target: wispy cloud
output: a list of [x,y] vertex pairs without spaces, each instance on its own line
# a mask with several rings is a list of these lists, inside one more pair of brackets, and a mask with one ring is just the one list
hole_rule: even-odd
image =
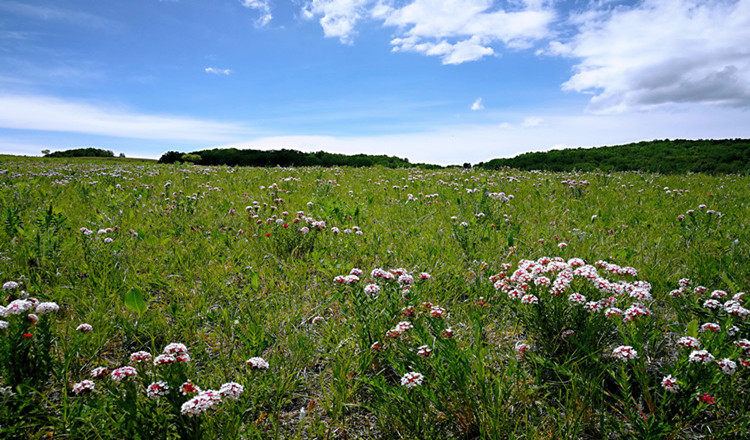
[[272,19],[271,8],[268,0],[241,0],[241,4],[246,8],[258,11],[259,17],[256,21],[256,25],[261,27],[267,25]]
[[212,67],[208,67],[203,70],[207,73],[218,75],[229,75],[233,72],[232,71],[231,69],[220,69]]
[[199,119],[179,116],[147,114],[109,106],[60,99],[53,97],[33,95],[0,95],[0,127],[8,129],[68,132],[101,135],[127,138],[173,140],[190,140],[204,142],[227,142],[250,134],[250,130],[241,124]]
[[34,5],[20,2],[10,1],[0,2],[0,10],[4,11],[10,14],[23,16],[39,20],[62,22],[79,26],[84,26],[102,29],[111,29],[119,27],[117,23],[113,21],[97,15],[63,8],[46,6]]
[[471,106],[470,109],[473,111],[479,111],[484,109],[485,108],[482,101],[484,100],[480,97],[481,98],[477,98]]
[[697,103],[750,106],[750,53],[747,49],[750,38],[750,0],[646,0],[631,8],[622,7],[590,11],[571,20],[576,24],[576,34],[568,41],[552,41],[546,53],[579,59],[574,75],[563,85],[563,89],[593,94],[589,108],[593,112],[620,112],[636,109],[643,109],[666,104]]

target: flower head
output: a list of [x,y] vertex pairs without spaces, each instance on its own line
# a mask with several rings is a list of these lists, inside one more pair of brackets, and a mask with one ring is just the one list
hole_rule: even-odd
[[131,354],[130,357],[131,362],[148,362],[152,359],[152,355],[149,353],[145,351],[139,351]]
[[670,393],[675,393],[679,390],[679,386],[677,382],[677,379],[672,376],[673,375],[669,375],[665,377],[664,377],[661,382],[662,386],[665,390],[666,391]]
[[634,347],[628,346],[619,346],[613,350],[613,355],[620,360],[624,362],[629,361],[627,360],[637,359],[638,355],[637,351],[632,348]]
[[72,386],[72,392],[77,395],[78,395],[92,391],[95,389],[95,383],[90,380],[83,380],[83,381],[76,383]]
[[220,386],[219,393],[225,398],[232,399],[234,400],[239,399],[240,395],[245,391],[243,386],[237,383],[233,382],[228,382],[230,383],[225,383]]
[[169,388],[168,384],[164,381],[159,381],[150,384],[147,388],[147,396],[152,399],[164,396],[169,393]]
[[59,311],[59,305],[54,302],[43,302],[38,304],[35,308],[36,313],[42,315],[42,314],[53,313]]
[[253,368],[265,370],[269,368],[269,366],[268,362],[264,359],[260,357],[254,357],[247,360],[246,364]]
[[124,378],[137,376],[137,372],[136,369],[130,366],[124,366],[113,370],[110,376],[114,381],[119,382]]
[[424,381],[424,377],[421,373],[415,372],[411,372],[404,374],[401,379],[401,385],[409,388],[413,388],[422,385],[423,379]]
[[81,324],[76,328],[76,331],[87,333],[93,331],[93,327],[89,324],[85,323]]

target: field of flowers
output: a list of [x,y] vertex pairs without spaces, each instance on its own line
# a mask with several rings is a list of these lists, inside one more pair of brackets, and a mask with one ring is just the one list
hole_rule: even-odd
[[493,439],[750,438],[750,298],[743,293],[750,281],[750,176],[624,174],[362,168],[235,168],[1,157],[0,162],[0,439],[30,439],[314,439]]

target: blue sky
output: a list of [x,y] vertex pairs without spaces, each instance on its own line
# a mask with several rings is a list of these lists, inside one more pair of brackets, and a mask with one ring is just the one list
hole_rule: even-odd
[[414,161],[447,164],[479,161],[554,148],[605,145],[660,138],[750,138],[750,0],[551,1],[547,0],[117,0],[0,1],[0,153],[39,155],[41,150],[96,146],[134,157],[158,157],[169,149],[188,151],[213,147],[276,148],[398,155]]

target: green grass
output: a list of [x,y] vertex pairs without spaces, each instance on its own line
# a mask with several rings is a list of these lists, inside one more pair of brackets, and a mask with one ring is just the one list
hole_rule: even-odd
[[[709,293],[720,288],[732,296],[748,288],[750,277],[750,178],[739,176],[669,176],[641,173],[582,173],[364,168],[241,168],[159,165],[131,160],[41,159],[0,156],[0,283],[19,282],[2,305],[27,295],[61,305],[34,325],[22,314],[3,318],[10,326],[0,331],[0,438],[487,438],[706,438],[748,438],[750,370],[739,362],[750,354],[732,342],[750,337],[748,322],[724,311],[704,308]],[[653,301],[645,302],[652,315],[628,323],[587,312],[567,300],[574,290],[594,301],[608,296],[577,276],[568,291],[555,298],[545,287],[531,284],[523,294],[535,294],[539,304],[524,304],[490,281],[508,279],[526,261],[555,256],[584,259],[590,266],[600,260],[638,270],[638,277],[597,272],[613,282],[648,281]],[[108,378],[94,379],[96,390],[76,396],[71,389],[99,365],[111,370],[129,364],[129,354],[143,349],[156,357],[172,341],[186,344],[191,362],[169,366],[137,365],[138,377],[117,383]],[[188,398],[176,390],[187,378],[206,391],[234,381],[245,388],[238,400],[225,399],[203,415],[192,417],[180,413]],[[695,364],[675,341],[707,321],[721,324],[722,332],[694,334],[717,359],[729,358],[738,365],[735,375],[723,374],[717,363]],[[406,294],[396,282],[372,278],[373,268],[403,268],[417,280]],[[148,399],[145,386],[160,379],[170,384],[171,393],[161,399]],[[620,344],[634,347],[640,357],[625,363],[611,353]],[[364,270],[359,282],[346,285],[333,280],[356,267]],[[425,375],[421,386],[402,387],[401,377],[412,370]],[[668,393],[660,384],[668,373],[679,379],[680,392]],[[692,280],[689,293],[677,298],[670,295],[683,277]],[[252,369],[244,361],[260,356],[270,364],[267,370]],[[403,320],[414,326],[394,338],[385,335]],[[615,305],[624,311],[637,300],[624,293]],[[376,298],[363,293],[371,282],[382,287]],[[446,309],[444,317],[433,317],[426,303]],[[514,350],[520,341],[532,346],[522,357]],[[417,355],[417,348],[426,345],[433,351],[428,358]],[[93,325],[90,334],[75,331],[81,322]],[[506,202],[488,195],[501,192],[514,197]],[[303,217],[326,223],[320,231]],[[709,290],[700,296],[691,292],[698,285]],[[697,399],[706,392],[716,404]],[[431,280],[419,281],[420,272],[430,273]]]

